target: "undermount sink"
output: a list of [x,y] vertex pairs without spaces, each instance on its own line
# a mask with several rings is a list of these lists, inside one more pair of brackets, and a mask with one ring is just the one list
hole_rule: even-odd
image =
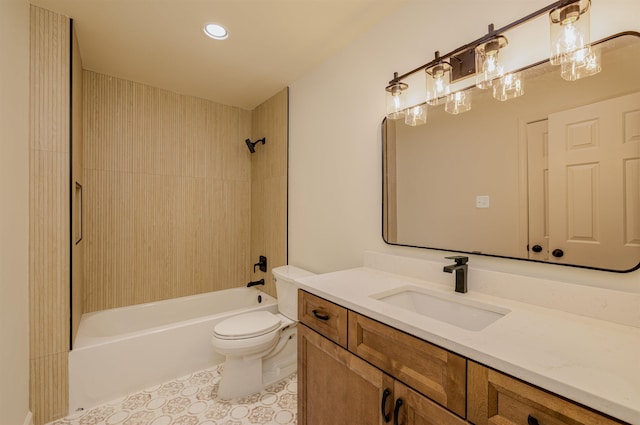
[[510,310],[469,299],[464,299],[465,295],[439,293],[422,288],[411,286],[405,286],[377,294],[371,295],[371,297],[385,303],[465,329],[473,331],[480,331],[510,312]]

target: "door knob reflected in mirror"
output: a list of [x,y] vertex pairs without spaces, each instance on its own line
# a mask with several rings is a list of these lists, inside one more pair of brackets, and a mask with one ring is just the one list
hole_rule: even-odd
[[563,257],[564,253],[563,250],[559,249],[556,249],[552,251],[552,255],[557,258],[559,258]]

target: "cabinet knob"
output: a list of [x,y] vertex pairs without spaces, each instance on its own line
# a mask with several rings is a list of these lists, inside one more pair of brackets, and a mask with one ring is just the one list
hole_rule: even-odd
[[329,315],[325,313],[321,312],[317,310],[312,310],[313,315],[318,319],[326,321],[329,320]]
[[528,425],[539,425],[539,423],[537,419],[533,416],[532,415],[528,415],[527,421]]
[[400,425],[398,421],[399,421],[399,413],[400,409],[403,404],[403,400],[400,398],[399,397],[396,401],[394,411],[394,425]]
[[535,245],[532,247],[532,251],[536,253],[538,253],[542,251],[542,247],[539,245]]
[[557,258],[563,257],[564,253],[563,250],[559,249],[555,249],[552,251],[552,255]]
[[389,389],[385,389],[382,396],[381,405],[381,412],[385,423],[386,423],[390,422],[391,418],[391,412],[387,413],[385,410],[386,404],[388,398],[391,394],[391,392]]

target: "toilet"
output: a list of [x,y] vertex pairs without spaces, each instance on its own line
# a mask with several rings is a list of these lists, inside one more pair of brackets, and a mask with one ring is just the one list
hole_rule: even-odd
[[220,399],[230,399],[245,396],[259,391],[270,385],[287,377],[297,370],[297,292],[298,286],[296,279],[314,274],[294,266],[282,266],[272,269],[278,300],[278,314],[265,311],[250,312],[237,315],[220,322],[215,326],[212,342],[215,351],[224,356],[225,360],[218,392]]

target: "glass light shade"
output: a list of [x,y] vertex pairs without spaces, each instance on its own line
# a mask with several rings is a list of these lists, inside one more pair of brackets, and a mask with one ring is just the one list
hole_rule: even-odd
[[425,104],[414,106],[406,110],[405,119],[405,124],[412,126],[416,126],[421,125],[426,123],[427,115],[427,105]]
[[403,92],[408,89],[408,84],[397,81],[392,83],[385,89],[387,93],[386,98],[387,118],[394,120],[404,118],[405,114],[404,110],[405,106],[404,103]]
[[565,6],[556,8],[549,13],[550,23],[550,31],[551,47],[550,62],[554,65],[560,65],[564,57],[577,50],[584,48],[590,44],[590,14],[591,4],[590,0],[580,0]]
[[561,77],[568,81],[573,81],[597,74],[602,70],[600,49],[592,46],[588,46],[574,52],[563,60],[561,64]]
[[451,114],[459,114],[471,110],[471,91],[459,91],[448,95],[446,100],[445,111]]
[[520,73],[509,73],[494,81],[493,86],[493,97],[498,100],[504,101],[522,96],[524,93],[524,84]]
[[475,48],[476,74],[476,85],[478,88],[485,89],[492,86],[492,81],[502,76],[504,72],[504,68],[500,63],[498,58],[500,49],[507,45],[507,40],[504,36],[499,36],[486,43],[480,45]]
[[426,86],[427,93],[426,98],[426,102],[430,105],[436,105],[443,102],[445,100],[445,96],[449,95],[450,91],[450,73],[451,67],[448,63],[443,61],[436,65],[425,70]]

